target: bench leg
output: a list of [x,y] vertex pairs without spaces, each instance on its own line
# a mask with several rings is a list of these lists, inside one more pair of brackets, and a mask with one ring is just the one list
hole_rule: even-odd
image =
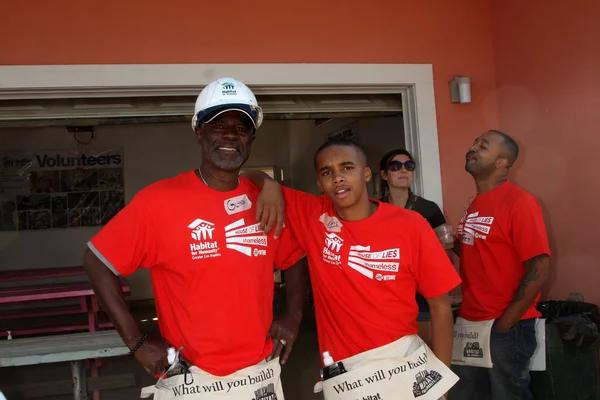
[[[102,359],[93,359],[95,360],[90,360],[91,364],[91,373],[92,377],[98,377],[99,374],[98,371],[100,364],[100,360]],[[92,396],[92,400],[100,400],[100,392],[96,390],[97,391],[93,391]]]
[[86,374],[83,361],[72,361],[71,365],[73,386],[74,400],[88,400],[87,384],[86,379]]
[[[86,299],[86,305],[88,310],[88,314],[89,332],[95,332],[99,330],[99,326],[98,315],[100,309],[98,301],[96,296],[90,296],[89,298],[89,306]],[[92,360],[86,360],[86,364],[90,366],[91,372],[92,377],[98,377],[98,369],[102,363],[102,359],[96,359]],[[97,390],[92,393],[93,400],[100,400],[100,394]]]

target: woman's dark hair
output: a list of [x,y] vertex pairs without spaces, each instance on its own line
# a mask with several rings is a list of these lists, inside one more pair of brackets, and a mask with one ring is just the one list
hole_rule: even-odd
[[[408,151],[404,149],[395,149],[385,154],[382,158],[380,162],[380,171],[387,171],[388,166],[392,159],[398,155],[404,155],[408,157],[412,162],[416,164],[414,157]],[[380,183],[381,193],[381,200],[385,201],[388,195],[389,191],[389,186],[387,181],[381,178],[381,185]]]

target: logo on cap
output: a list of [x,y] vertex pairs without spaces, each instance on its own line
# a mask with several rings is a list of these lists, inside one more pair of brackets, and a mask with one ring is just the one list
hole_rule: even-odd
[[225,95],[236,95],[237,93],[236,89],[235,91],[235,85],[231,82],[227,81],[221,84],[222,88],[222,94]]

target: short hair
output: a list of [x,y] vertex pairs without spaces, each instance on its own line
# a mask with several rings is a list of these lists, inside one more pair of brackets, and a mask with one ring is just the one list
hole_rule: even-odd
[[323,151],[329,147],[338,146],[353,147],[360,154],[363,159],[366,167],[367,163],[367,156],[365,151],[362,146],[355,142],[347,139],[339,138],[335,138],[329,140],[321,145],[315,154],[313,162],[316,169],[316,163],[318,155]]
[[503,138],[503,143],[502,145],[507,154],[506,155],[509,161],[509,167],[511,167],[516,161],[518,157],[519,151],[519,147],[515,140],[507,134],[498,130],[490,130],[489,132],[495,133],[499,135]]

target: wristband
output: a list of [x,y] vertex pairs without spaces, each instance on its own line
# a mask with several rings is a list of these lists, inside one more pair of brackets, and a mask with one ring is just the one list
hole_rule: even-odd
[[143,344],[147,338],[148,336],[148,334],[144,334],[143,336],[137,344],[131,349],[129,354],[130,356],[134,354]]

